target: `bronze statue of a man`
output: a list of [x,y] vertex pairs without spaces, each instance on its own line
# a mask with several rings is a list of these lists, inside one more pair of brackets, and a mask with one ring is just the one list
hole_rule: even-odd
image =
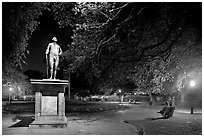
[[54,79],[56,79],[57,70],[59,62],[59,55],[61,55],[62,51],[61,47],[57,44],[57,39],[58,38],[54,37],[52,38],[52,42],[48,44],[48,46],[46,50],[46,62],[48,58],[48,53],[49,55],[49,63],[51,70],[50,68],[50,73],[51,75],[49,79],[52,79],[53,77],[53,68],[54,70]]

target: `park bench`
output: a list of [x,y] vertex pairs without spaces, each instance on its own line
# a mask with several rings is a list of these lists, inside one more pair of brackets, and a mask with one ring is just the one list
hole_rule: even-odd
[[167,107],[163,107],[162,110],[161,110],[157,113],[160,113],[163,117],[164,118],[168,118],[172,116],[173,116],[174,110],[175,110],[175,106],[165,106]]

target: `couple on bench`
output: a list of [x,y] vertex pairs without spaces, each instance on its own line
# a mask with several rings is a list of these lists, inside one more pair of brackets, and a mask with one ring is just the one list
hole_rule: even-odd
[[164,118],[168,118],[172,116],[173,116],[173,115],[175,108],[175,98],[174,97],[170,98],[170,99],[166,101],[166,106],[163,107],[162,110],[161,110],[158,112],[156,113],[160,113],[163,117]]

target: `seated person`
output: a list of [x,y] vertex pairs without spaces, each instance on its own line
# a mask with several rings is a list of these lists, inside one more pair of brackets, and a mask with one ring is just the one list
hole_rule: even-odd
[[175,109],[174,101],[174,97],[173,99],[170,99],[166,101],[166,106],[163,107],[161,111],[157,112],[158,113],[162,114],[162,116],[167,118],[168,117],[172,116]]
[[164,107],[162,108],[163,109],[156,113],[160,113],[163,114],[165,112],[166,108],[170,106],[170,102],[167,100]]

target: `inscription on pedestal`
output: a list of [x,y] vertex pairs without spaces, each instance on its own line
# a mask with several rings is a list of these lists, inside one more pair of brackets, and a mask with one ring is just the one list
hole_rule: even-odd
[[41,115],[57,115],[57,97],[55,96],[44,96],[43,95],[42,100]]

